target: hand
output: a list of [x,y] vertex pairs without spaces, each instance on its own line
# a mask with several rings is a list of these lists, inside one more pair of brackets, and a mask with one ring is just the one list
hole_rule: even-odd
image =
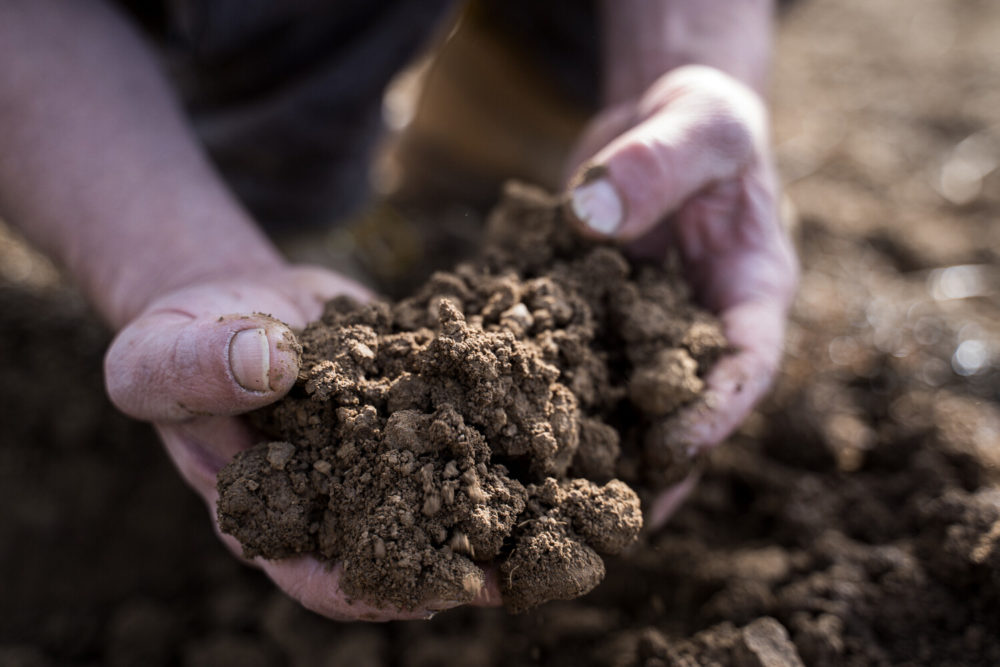
[[[238,415],[278,400],[292,388],[300,368],[291,328],[300,329],[320,316],[324,301],[342,293],[364,300],[371,297],[365,288],[335,273],[315,268],[281,268],[187,287],[159,297],[119,333],[104,360],[107,385],[112,401],[123,411],[136,418],[153,422],[169,453],[185,480],[203,497],[215,519],[217,471],[238,452],[255,444],[255,435]],[[310,556],[274,561],[256,558],[252,563],[264,571],[284,591],[313,611],[338,620],[383,620],[430,617],[432,608],[410,611],[376,608],[358,601],[349,602],[339,588],[340,564],[331,569]],[[242,551],[234,537],[220,534],[221,539],[238,557]]]
[[[706,399],[678,415],[676,435],[692,455],[719,444],[742,422],[769,386],[781,357],[787,315],[798,280],[798,265],[789,237],[779,221],[777,181],[769,147],[766,108],[755,92],[718,70],[700,66],[686,66],[671,71],[654,82],[642,96],[603,112],[587,129],[577,152],[577,159],[588,158],[571,181],[570,206],[584,235],[618,239],[636,256],[661,259],[671,246],[679,251],[688,280],[702,304],[717,314],[735,353],[720,360],[706,378]],[[692,477],[658,497],[650,512],[649,525],[661,525],[695,485]]]

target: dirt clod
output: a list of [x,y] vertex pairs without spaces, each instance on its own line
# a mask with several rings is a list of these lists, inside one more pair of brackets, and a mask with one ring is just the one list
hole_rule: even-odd
[[620,477],[618,462],[623,444],[638,452],[644,431],[664,428],[664,419],[699,396],[707,367],[726,347],[716,323],[689,303],[684,285],[666,266],[632,265],[616,248],[578,240],[563,219],[559,201],[537,190],[513,184],[490,220],[490,239],[481,261],[436,274],[407,300],[361,304],[341,297],[328,303],[322,318],[300,334],[303,353],[299,382],[285,400],[255,415],[257,425],[274,440],[238,455],[219,475],[219,525],[241,541],[246,555],[276,558],[305,553],[344,565],[341,586],[350,597],[411,609],[428,600],[471,601],[484,581],[476,562],[498,562],[507,606],[516,611],[586,593],[605,577],[600,553],[619,554],[635,541],[642,524],[638,496]]

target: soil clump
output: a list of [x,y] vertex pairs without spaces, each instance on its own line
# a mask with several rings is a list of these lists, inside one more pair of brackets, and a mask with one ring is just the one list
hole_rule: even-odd
[[[99,369],[110,338],[76,292],[54,283],[53,269],[0,226],[0,541],[0,665],[121,666],[214,665],[425,667],[447,664],[481,667],[788,664],[792,648],[807,666],[1000,665],[1000,586],[998,580],[1000,365],[993,342],[1000,339],[1000,169],[984,176],[979,197],[959,206],[938,195],[938,172],[970,145],[1000,145],[996,80],[1000,69],[1000,3],[947,0],[933,3],[808,0],[798,3],[784,19],[775,81],[776,148],[798,216],[803,279],[789,332],[787,357],[772,394],[734,439],[711,454],[693,495],[661,532],[642,536],[625,558],[605,557],[605,581],[587,596],[545,604],[521,615],[467,606],[440,614],[428,622],[337,623],[306,611],[259,572],[236,561],[215,535],[200,498],[182,482],[151,427],[126,419],[106,401]],[[963,356],[978,340],[994,353],[979,366]],[[605,422],[580,436],[601,440]],[[572,464],[582,470],[582,444]]]
[[[281,558],[303,553],[343,564],[342,588],[352,597],[409,609],[433,600],[471,601],[485,583],[480,563],[498,563],[506,606],[518,612],[552,599],[570,599],[588,592],[605,577],[601,554],[621,554],[636,540],[642,523],[638,497],[627,483],[680,481],[693,463],[641,445],[645,433],[699,397],[704,372],[727,347],[714,318],[692,305],[676,271],[665,265],[633,265],[615,247],[579,239],[564,218],[559,200],[531,187],[512,184],[488,223],[488,243],[481,259],[435,275],[408,299],[361,304],[342,297],[329,302],[321,319],[301,332],[302,372],[290,395],[251,418],[271,440],[242,453],[219,474],[221,529],[239,538],[247,557]],[[632,467],[618,466],[623,448],[631,454]],[[639,480],[640,469],[657,473]]]

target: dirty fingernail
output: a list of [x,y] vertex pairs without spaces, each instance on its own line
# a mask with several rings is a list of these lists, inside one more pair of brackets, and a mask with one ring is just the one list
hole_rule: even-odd
[[600,178],[583,184],[574,189],[571,196],[571,205],[574,215],[591,230],[603,235],[612,235],[621,226],[623,219],[623,204],[613,185],[606,178]]
[[270,347],[265,329],[261,328],[243,330],[235,334],[231,340],[229,350],[229,363],[234,377],[241,387],[249,391],[261,392],[270,390],[269,376],[270,366]]

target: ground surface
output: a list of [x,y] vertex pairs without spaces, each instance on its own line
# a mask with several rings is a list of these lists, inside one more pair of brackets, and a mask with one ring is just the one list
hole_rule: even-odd
[[1000,5],[990,0],[804,0],[791,10],[782,24],[776,94],[777,149],[797,213],[805,273],[790,338],[788,362],[774,395],[735,440],[715,455],[694,498],[665,530],[648,537],[629,558],[609,563],[608,579],[591,595],[514,618],[499,611],[467,610],[443,614],[428,623],[339,626],[309,615],[229,556],[212,535],[204,508],[181,483],[147,428],[116,415],[103,397],[98,364],[108,338],[73,293],[57,284],[52,270],[3,231],[0,247],[0,665],[311,665],[700,664],[863,664],[988,665],[1000,663],[1000,528],[1000,224],[1000,49]]

